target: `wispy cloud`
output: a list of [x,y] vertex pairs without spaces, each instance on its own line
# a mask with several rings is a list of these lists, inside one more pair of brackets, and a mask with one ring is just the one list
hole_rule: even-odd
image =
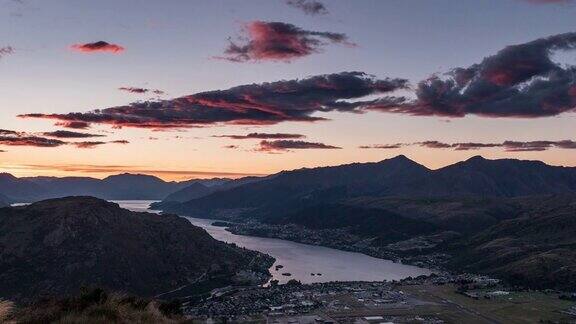
[[81,173],[99,175],[106,175],[122,173],[131,173],[146,174],[175,179],[205,178],[208,177],[226,177],[235,178],[249,176],[262,176],[266,174],[258,173],[232,172],[223,171],[187,170],[155,169],[146,166],[130,165],[113,165],[79,164],[29,164],[11,165],[9,166],[0,164],[0,169],[11,170],[22,170],[33,171],[41,173],[46,172],[64,172]]
[[10,46],[2,46],[4,47],[0,47],[0,59],[8,55],[10,55],[14,53],[14,48]]
[[359,148],[364,149],[398,149],[403,147],[407,145],[408,144],[399,143],[395,143],[397,144],[383,144],[365,145],[359,146]]
[[323,15],[328,14],[328,10],[322,2],[314,0],[284,0],[290,6],[300,10],[309,15]]
[[433,140],[435,141],[426,141],[410,143],[386,144],[381,144],[360,146],[361,149],[397,149],[408,146],[417,146],[434,149],[452,149],[458,151],[478,150],[488,148],[501,148],[509,152],[520,152],[545,151],[552,148],[565,149],[576,149],[576,141],[569,140],[551,141],[546,140],[530,141],[512,141],[508,140],[503,142],[497,143],[462,142],[458,143],[447,143]]
[[10,130],[0,129],[0,145],[9,146],[25,146],[34,147],[53,148],[68,145],[83,149],[90,148],[110,143],[125,144],[129,142],[124,140],[104,141],[65,141],[61,139],[74,139],[96,137],[103,137],[103,135],[99,135],[64,131],[60,131],[37,133],[39,134]]
[[165,94],[165,92],[161,90],[157,89],[151,89],[139,87],[119,87],[118,90],[136,94],[144,94],[150,92],[157,95],[161,95]]
[[97,134],[84,133],[71,131],[61,130],[56,130],[58,131],[46,132],[41,133],[43,136],[57,138],[86,138],[101,137],[105,137],[105,135]]
[[20,146],[43,147],[56,147],[61,146],[66,144],[66,142],[57,139],[53,139],[39,136],[23,132],[16,132],[18,131],[0,129],[0,145],[13,146]]
[[258,147],[255,151],[266,152],[278,152],[294,150],[309,149],[341,149],[341,147],[334,146],[322,143],[314,142],[309,142],[297,140],[278,140],[270,141],[264,140],[260,142]]
[[223,138],[227,138],[239,140],[250,139],[299,139],[304,138],[307,136],[299,134],[277,133],[250,133],[246,135],[214,135],[213,137]]

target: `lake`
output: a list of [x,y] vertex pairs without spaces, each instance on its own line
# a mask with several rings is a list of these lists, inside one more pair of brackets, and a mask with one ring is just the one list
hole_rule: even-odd
[[[193,224],[203,228],[215,239],[229,243],[234,243],[238,246],[268,254],[276,258],[276,262],[270,269],[274,279],[278,279],[280,283],[284,283],[291,279],[295,279],[305,283],[337,281],[371,281],[398,280],[410,276],[429,275],[431,270],[393,262],[389,260],[380,259],[357,253],[344,251],[318,246],[304,244],[278,239],[236,235],[229,232],[224,228],[211,225],[214,220],[185,217]],[[156,201],[114,201],[124,208],[140,212],[145,211],[158,213],[158,211],[148,210],[149,205]],[[284,267],[276,271],[276,265],[281,265]],[[290,272],[291,276],[286,276],[282,274]]]

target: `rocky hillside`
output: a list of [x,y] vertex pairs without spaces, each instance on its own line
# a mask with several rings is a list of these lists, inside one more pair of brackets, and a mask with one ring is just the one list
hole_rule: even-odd
[[58,295],[76,292],[82,285],[95,285],[113,290],[130,292],[143,296],[151,296],[218,275],[231,277],[241,270],[252,270],[266,274],[270,259],[259,253],[238,248],[215,240],[202,229],[194,226],[186,220],[174,215],[159,215],[147,213],[137,213],[122,209],[116,204],[89,197],[69,197],[43,201],[24,207],[10,207],[0,209],[0,298],[15,300],[25,300],[46,295]]
[[525,208],[519,217],[503,221],[480,232],[470,238],[454,242],[450,250],[455,256],[452,266],[460,270],[492,274],[504,278],[513,283],[536,288],[553,288],[572,291],[576,290],[576,222],[576,196],[549,196],[538,199],[532,198],[524,200]]

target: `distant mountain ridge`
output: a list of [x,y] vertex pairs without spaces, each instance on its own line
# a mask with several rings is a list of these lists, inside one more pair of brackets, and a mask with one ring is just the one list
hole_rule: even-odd
[[169,195],[162,201],[166,202],[179,203],[203,197],[218,191],[223,191],[247,184],[259,181],[266,179],[266,177],[246,177],[238,179],[226,179],[225,181],[215,182],[209,180],[205,181],[198,181],[194,182],[180,190]]
[[338,166],[286,171],[270,176],[257,182],[245,184],[228,190],[221,190],[208,195],[177,204],[160,203],[154,206],[165,210],[200,217],[218,217],[223,218],[241,215],[248,217],[260,217],[304,207],[327,203],[337,203],[343,200],[360,197],[514,197],[530,195],[555,194],[576,194],[576,167],[566,167],[550,166],[538,161],[528,161],[507,159],[497,160],[488,160],[479,156],[436,170],[431,170],[402,155],[375,163],[357,163]]
[[0,177],[0,199],[12,202],[32,202],[46,199],[80,195],[112,200],[161,200],[173,193],[192,185],[200,185],[213,188],[226,184],[230,179],[221,178],[205,179],[194,179],[180,182],[168,181],[149,175],[124,173],[101,179],[86,177],[29,177],[17,178],[10,174],[4,172]]

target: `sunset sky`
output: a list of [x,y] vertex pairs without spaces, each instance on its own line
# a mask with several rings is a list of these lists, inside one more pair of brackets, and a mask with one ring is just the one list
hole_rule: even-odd
[[288,169],[380,160],[402,154],[433,169],[477,155],[493,158],[538,159],[554,165],[576,166],[576,64],[576,2],[557,0],[245,0],[121,0],[0,0],[0,171],[20,176],[104,176],[124,172],[153,174],[167,180],[269,174]]

